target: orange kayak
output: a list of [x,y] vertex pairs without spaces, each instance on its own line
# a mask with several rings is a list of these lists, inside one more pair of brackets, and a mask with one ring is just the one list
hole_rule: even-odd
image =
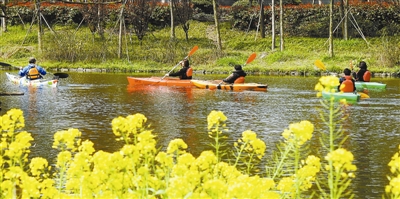
[[220,85],[218,81],[213,81],[195,80],[191,80],[192,83],[197,87],[203,89],[208,89],[213,90],[217,89],[222,90],[241,91],[245,90],[256,91],[267,91],[267,87],[269,87],[265,84],[251,83],[246,83],[226,84],[223,83]]
[[163,80],[162,77],[151,77],[147,78],[131,77],[127,77],[130,86],[131,85],[147,85],[164,86],[168,86],[187,87],[193,87],[193,85],[191,82],[191,80],[181,80],[178,78],[169,77],[165,77]]

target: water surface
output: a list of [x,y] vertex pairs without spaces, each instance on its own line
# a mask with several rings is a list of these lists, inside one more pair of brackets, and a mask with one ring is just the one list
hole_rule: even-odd
[[[187,143],[192,154],[197,155],[202,151],[210,149],[207,133],[207,116],[213,110],[223,111],[228,118],[229,138],[230,142],[236,141],[244,130],[252,130],[267,143],[267,155],[275,149],[275,144],[282,139],[281,133],[292,123],[308,120],[318,127],[322,125],[316,109],[321,106],[314,89],[319,77],[277,76],[248,76],[246,82],[264,83],[269,85],[268,92],[254,92],[250,91],[236,92],[224,91],[151,86],[143,87],[129,87],[126,77],[131,75],[138,76],[160,76],[164,74],[142,74],[86,73],[70,72],[68,78],[60,80],[59,88],[33,89],[21,88],[7,81],[5,71],[0,71],[1,92],[25,92],[23,96],[1,96],[2,107],[1,114],[12,108],[23,109],[26,125],[25,130],[33,134],[35,146],[32,150],[32,156],[41,156],[51,161],[58,153],[51,148],[55,131],[77,128],[82,132],[83,140],[88,139],[95,143],[96,150],[117,151],[122,145],[116,142],[111,127],[112,118],[138,113],[144,114],[157,137],[160,147],[165,147],[172,139],[181,138]],[[398,149],[400,142],[400,79],[392,78],[376,78],[372,80],[387,83],[386,91],[368,93],[371,98],[348,107],[349,118],[344,126],[345,132],[350,136],[346,147],[354,154],[358,171],[354,183],[356,198],[380,198],[387,183],[386,175],[390,173],[387,165],[391,157]],[[197,79],[221,79],[225,76],[196,75]]]

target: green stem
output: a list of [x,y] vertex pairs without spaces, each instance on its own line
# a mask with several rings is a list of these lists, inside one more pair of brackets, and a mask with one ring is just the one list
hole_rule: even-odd
[[300,198],[300,179],[298,177],[299,159],[300,161],[299,147],[296,145],[294,152],[295,152],[295,158],[294,163],[295,169],[294,167],[295,171],[295,175],[297,179],[296,180],[295,187],[296,185],[296,197],[294,198]]
[[[331,97],[330,102],[330,107],[329,112],[330,110],[329,119],[329,123],[330,141],[329,139],[330,148],[329,153],[332,153],[334,150],[334,120],[333,122],[334,114],[334,99],[335,98]],[[332,199],[336,198],[335,197],[334,183],[334,175],[333,164],[332,160],[329,160],[329,169],[330,167],[329,174],[329,184],[330,194],[330,198]]]
[[237,156],[234,166],[235,167],[236,167],[238,162],[245,147],[247,143],[246,142],[243,146],[242,144],[242,148],[241,146]]
[[283,155],[281,157],[280,161],[277,166],[272,178],[272,179],[276,179],[275,178],[278,174],[282,168],[284,163],[287,156],[291,150],[293,145],[292,144],[291,142],[289,146],[288,144],[285,148],[285,151]]

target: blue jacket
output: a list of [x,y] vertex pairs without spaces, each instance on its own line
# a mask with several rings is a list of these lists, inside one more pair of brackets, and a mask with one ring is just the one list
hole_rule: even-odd
[[36,66],[36,67],[38,71],[42,76],[47,74],[47,72],[42,67],[35,64],[30,63],[30,64],[19,71],[19,73],[18,73],[20,77],[23,77],[27,75],[30,69]]

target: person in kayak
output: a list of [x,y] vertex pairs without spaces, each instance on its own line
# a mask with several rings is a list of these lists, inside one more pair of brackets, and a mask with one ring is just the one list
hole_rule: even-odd
[[343,72],[344,74],[344,76],[340,78],[339,79],[340,85],[339,83],[338,90],[340,92],[352,92],[356,91],[355,82],[351,75],[351,70],[347,68],[345,68]]
[[32,57],[32,58],[29,59],[29,64],[25,67],[22,69],[20,69],[19,73],[18,73],[20,77],[22,77],[26,76],[26,78],[32,80],[44,78],[42,77],[47,73],[45,69],[38,65],[36,65],[36,59]]
[[[369,70],[368,71],[366,62],[362,61],[361,60],[358,67],[361,69],[357,71],[359,72],[353,72],[353,77],[354,77],[356,81],[367,82],[371,81],[370,80],[370,75],[371,77]],[[350,66],[353,71],[353,66],[351,62],[350,61]]]
[[189,60],[185,59],[180,62],[180,63],[182,67],[179,71],[174,73],[166,74],[166,76],[177,77],[178,77],[182,80],[187,79],[192,79],[192,73],[193,69],[190,67]]
[[245,71],[242,70],[242,66],[240,65],[235,65],[234,68],[236,70],[231,73],[227,78],[223,79],[223,82],[228,84],[239,83],[244,83],[244,77],[247,75]]

